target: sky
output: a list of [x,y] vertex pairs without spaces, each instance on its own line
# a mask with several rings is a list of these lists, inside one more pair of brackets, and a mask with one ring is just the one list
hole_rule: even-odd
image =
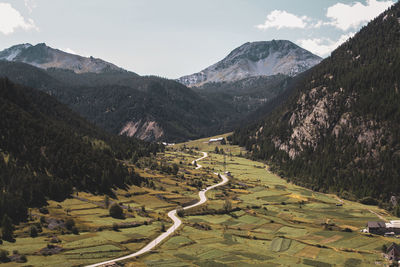
[[306,49],[322,57],[326,57],[339,45],[353,35],[369,21],[394,4],[395,0],[204,0],[36,0],[0,0],[0,50],[22,43],[45,43],[49,46],[80,55],[100,58],[141,75],[155,75],[168,78],[176,78],[197,72],[221,60],[235,48],[247,42],[276,40],[281,39],[289,40]]

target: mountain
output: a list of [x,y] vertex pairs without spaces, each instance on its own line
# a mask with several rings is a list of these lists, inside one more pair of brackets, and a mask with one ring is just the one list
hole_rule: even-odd
[[179,78],[178,81],[187,86],[192,87],[198,87],[210,82],[228,82],[237,81],[245,78],[257,76],[268,76],[282,74],[290,76],[294,76],[299,73],[304,71],[319,63],[321,58],[287,40],[273,40],[271,41],[249,42],[235,49],[225,58],[213,65],[197,73]]
[[207,83],[199,87],[191,87],[194,91],[208,100],[221,108],[226,107],[226,112],[237,117],[230,122],[232,127],[238,127],[243,121],[248,121],[247,117],[260,108],[264,106],[269,106],[273,100],[286,91],[288,84],[293,78],[281,74],[268,76],[260,76],[245,78],[241,80],[230,82],[213,82]]
[[143,179],[123,165],[120,161],[127,160],[133,162],[143,156],[147,156],[160,150],[160,146],[156,144],[150,144],[136,139],[110,135],[97,128],[85,120],[49,95],[37,90],[15,84],[1,77],[0,85],[0,219],[7,214],[15,224],[26,219],[28,207],[39,207],[45,204],[47,199],[62,200],[67,197],[73,192],[73,188],[94,193],[110,193],[113,187],[123,187],[128,184],[140,184]]
[[83,57],[78,55],[72,54],[56,49],[51,48],[44,43],[33,45],[27,43],[13,46],[0,52],[0,60],[2,60],[26,63],[43,69],[52,68],[58,68],[71,70],[77,73],[85,73],[89,72],[96,73],[101,73],[113,71],[125,72],[126,71],[110,63],[97,58],[89,57]]
[[231,113],[227,111],[223,111],[217,106],[187,87],[175,81],[152,76],[140,76],[131,72],[79,73],[70,70],[51,68],[45,70],[23,63],[18,62],[0,61],[0,76],[4,76],[15,82],[39,89],[53,96],[90,121],[111,133],[132,136],[149,141],[161,141],[176,142],[213,134],[231,129],[224,128],[223,121],[228,120]]
[[245,146],[249,150],[252,157],[267,160],[272,164],[272,168],[290,181],[322,191],[337,193],[343,197],[352,198],[374,197],[381,201],[388,201],[392,195],[400,195],[400,116],[400,3],[396,3],[388,10],[376,18],[333,52],[330,57],[324,60],[318,65],[302,74],[301,78],[293,87],[287,101],[261,121],[249,126],[238,129],[232,136],[233,142]]

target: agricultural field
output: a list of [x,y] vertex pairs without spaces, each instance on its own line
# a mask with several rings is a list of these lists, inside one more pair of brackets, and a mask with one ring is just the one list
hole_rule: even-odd
[[[200,162],[206,170],[212,172],[230,171],[232,176],[229,184],[208,192],[209,201],[202,208],[188,212],[183,219],[183,225],[174,236],[157,248],[154,252],[127,262],[129,266],[178,266],[351,266],[371,266],[388,264],[382,256],[382,245],[397,241],[398,239],[361,233],[367,221],[380,220],[371,210],[379,214],[387,220],[396,218],[377,207],[339,199],[333,195],[319,193],[288,183],[283,179],[270,172],[264,163],[252,161],[238,156],[246,153],[239,147],[227,145],[218,145],[219,149],[223,149],[227,155],[215,154],[215,144],[206,144],[207,139],[182,144],[178,144],[166,151],[166,155],[177,155],[172,158],[184,155],[188,162],[197,157],[186,153],[190,151],[210,151],[209,157]],[[232,204],[232,212],[219,214],[227,198]],[[344,206],[337,206],[341,202]]]
[[[114,189],[114,196],[109,198],[108,206],[117,203],[124,209],[124,219],[116,219],[109,216],[105,196],[90,194],[86,192],[76,192],[73,197],[62,202],[49,201],[48,214],[32,209],[31,220],[18,226],[15,232],[17,236],[15,243],[4,242],[1,248],[11,252],[15,250],[27,256],[28,262],[24,265],[43,266],[83,266],[136,252],[172,224],[166,213],[178,206],[185,206],[198,200],[198,190],[221,181],[213,172],[231,172],[230,183],[207,192],[208,202],[185,212],[182,226],[170,237],[150,253],[124,262],[128,266],[358,266],[383,265],[387,263],[382,256],[381,248],[397,239],[360,233],[367,221],[380,220],[372,211],[389,220],[395,218],[377,207],[339,199],[335,196],[312,191],[289,183],[269,171],[267,165],[244,158],[246,151],[236,146],[207,144],[208,138],[169,147],[156,157],[143,159],[131,167],[146,180],[141,187],[131,186],[125,189]],[[200,150],[209,152],[209,156],[201,161],[203,168],[196,170],[191,162],[201,156]],[[57,254],[45,256],[43,252],[49,245],[63,249]],[[32,225],[40,226],[43,230],[35,238],[29,237],[29,230]],[[65,228],[65,222],[72,218],[79,233]],[[7,263],[2,266],[21,266],[16,263]],[[172,170],[174,165],[179,167],[175,174]]]
[[[190,159],[196,155],[183,155],[179,157],[167,154],[161,154],[156,157],[141,159],[136,165],[129,165],[146,180],[141,187],[135,186],[130,186],[125,189],[113,189],[114,196],[110,196],[107,201],[105,195],[96,195],[85,192],[75,192],[72,197],[61,202],[49,201],[45,210],[31,209],[28,221],[17,226],[15,232],[16,242],[4,242],[0,247],[11,255],[15,252],[27,258],[26,266],[82,266],[129,254],[135,252],[159,235],[173,223],[166,214],[169,210],[197,201],[197,195],[202,186],[213,184],[215,177],[203,170],[195,170],[193,166],[189,164]],[[117,202],[123,209],[124,219],[111,218],[108,207]],[[30,230],[33,226],[38,230],[38,237],[30,237]],[[12,262],[3,264],[1,266],[21,266],[21,263]],[[180,170],[175,174],[171,173],[174,162]],[[73,220],[74,226],[67,228],[67,221]]]

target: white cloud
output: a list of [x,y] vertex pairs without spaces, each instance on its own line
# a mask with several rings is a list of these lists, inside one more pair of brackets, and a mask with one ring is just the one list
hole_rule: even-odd
[[26,19],[15,9],[8,3],[0,3],[0,32],[6,35],[13,33],[16,29],[20,28],[24,30],[31,30],[33,29],[38,30],[33,20],[28,18],[29,19]]
[[37,6],[37,4],[35,0],[24,0],[25,7],[28,9],[29,13],[32,13],[33,9],[35,9]]
[[331,21],[323,24],[328,25],[332,25],[344,31],[361,26],[362,24],[371,20],[377,16],[393,4],[395,2],[389,1],[367,0],[366,6],[358,1],[353,4],[348,4],[338,3],[328,8],[326,15]]
[[262,24],[255,26],[259,29],[263,29],[274,28],[278,29],[285,28],[305,28],[307,25],[307,21],[310,19],[306,16],[304,16],[300,17],[282,10],[274,10],[267,15],[267,17],[266,21]]
[[334,41],[328,38],[321,38],[305,39],[297,40],[297,44],[303,48],[312,52],[313,53],[318,55],[322,57],[328,56],[331,52],[351,37],[356,33],[348,33],[340,36],[340,38],[336,41]]

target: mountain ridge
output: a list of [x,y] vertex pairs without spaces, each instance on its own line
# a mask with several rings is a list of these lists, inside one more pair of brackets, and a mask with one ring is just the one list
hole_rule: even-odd
[[41,43],[34,45],[27,43],[23,44],[15,45],[0,52],[0,60],[2,60],[26,63],[43,69],[52,68],[68,69],[78,73],[86,73],[90,72],[97,73],[101,73],[113,71],[116,72],[124,72],[127,71],[113,64],[98,58],[90,57],[85,57],[49,47],[45,43]]
[[292,77],[317,64],[321,61],[321,58],[287,40],[274,40],[270,41],[266,41],[248,42],[232,50],[225,58],[197,73],[180,77],[178,81],[190,87],[198,87],[211,82],[232,82],[251,77],[258,76],[268,76],[280,74],[288,75]]

